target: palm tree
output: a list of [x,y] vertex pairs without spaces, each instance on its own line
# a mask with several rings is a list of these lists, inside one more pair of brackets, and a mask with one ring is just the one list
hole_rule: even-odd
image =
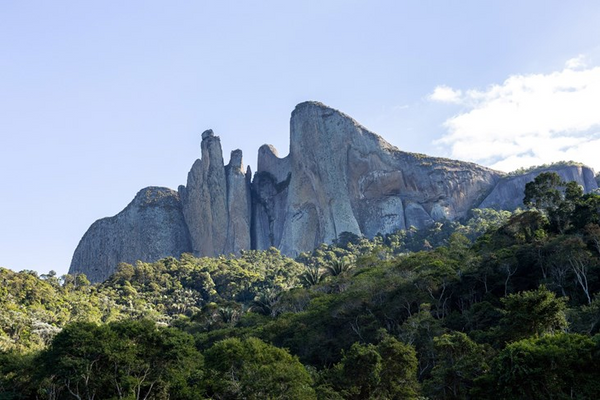
[[278,295],[279,293],[272,288],[266,288],[255,296],[252,307],[252,310],[264,315],[273,315],[273,306],[276,304]]
[[319,267],[314,265],[309,265],[311,266],[306,266],[305,272],[301,276],[302,280],[306,287],[311,287],[321,282],[324,277],[323,273]]
[[238,310],[228,306],[224,306],[226,307],[219,307],[218,312],[219,315],[222,321],[227,324],[231,324],[235,323],[238,319],[239,318],[239,314]]
[[331,276],[339,276],[344,274],[354,268],[352,264],[348,262],[346,258],[339,259],[333,260],[330,264],[326,266],[327,273]]

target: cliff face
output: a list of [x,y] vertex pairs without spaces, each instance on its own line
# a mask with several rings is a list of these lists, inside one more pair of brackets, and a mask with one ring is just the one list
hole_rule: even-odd
[[183,209],[183,214],[189,230],[193,253],[198,256],[215,256],[221,254],[235,253],[242,249],[250,249],[250,220],[251,216],[250,183],[251,170],[244,174],[242,162],[242,152],[238,150],[232,152],[230,163],[225,167],[223,161],[220,139],[210,130],[203,132],[201,147],[202,157],[194,163],[188,175],[187,186],[180,186],[179,191]]
[[[252,182],[250,167],[244,172],[241,151],[233,151],[229,164],[224,165],[220,140],[210,129],[202,134],[201,158],[194,163],[189,173],[186,186],[180,186],[178,193],[166,188],[148,188],[140,191],[133,201],[118,215],[95,222],[84,235],[73,257],[70,273],[84,272],[92,281],[105,280],[120,262],[154,261],[167,256],[179,257],[182,252],[191,252],[198,256],[213,256],[238,252],[244,249],[266,249],[274,245],[290,257],[312,249],[324,242],[333,242],[343,231],[370,237],[412,227],[423,228],[436,221],[460,219],[473,207],[513,209],[522,204],[524,186],[543,170],[519,176],[510,176],[475,164],[400,151],[344,114],[317,102],[306,102],[298,105],[292,114],[290,125],[290,153],[280,159],[275,148],[264,144],[259,150],[257,171]],[[553,168],[566,181],[576,180],[588,192],[598,187],[593,170],[586,167],[566,166]]]
[[574,181],[583,187],[585,194],[599,188],[594,176],[594,171],[589,167],[577,165],[566,165],[546,168],[538,170],[521,175],[513,176],[508,176],[500,180],[493,190],[477,208],[489,208],[511,210],[523,206],[524,190],[526,184],[534,180],[536,176],[543,172],[556,172],[564,182]]
[[256,248],[279,247],[284,254],[296,255],[300,252],[311,250],[321,243],[334,241],[344,231],[372,237],[378,233],[384,234],[413,226],[421,228],[437,220],[462,218],[475,202],[484,198],[500,177],[500,173],[474,164],[402,152],[346,115],[316,102],[307,102],[296,106],[291,119],[290,153],[286,158],[278,159],[274,148],[263,146],[259,152],[258,169],[253,185],[255,223],[252,231]]
[[69,272],[70,274],[85,273],[91,282],[97,282],[105,280],[113,273],[120,262],[134,263],[138,260],[151,262],[169,256],[177,256],[192,249],[186,224],[184,220],[178,193],[168,188],[148,187],[138,192],[134,199],[125,209],[115,216],[98,220],[90,227],[81,240],[74,253]]

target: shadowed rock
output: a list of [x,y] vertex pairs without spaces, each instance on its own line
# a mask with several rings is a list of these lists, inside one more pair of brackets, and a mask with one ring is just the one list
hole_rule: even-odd
[[526,184],[534,180],[540,173],[547,172],[556,172],[564,182],[574,181],[583,187],[584,193],[588,193],[598,188],[594,175],[594,171],[588,167],[580,165],[565,165],[563,166],[553,166],[524,174],[515,176],[507,176],[498,182],[493,190],[478,207],[481,208],[492,208],[497,209],[512,210],[523,206],[524,190]]
[[150,262],[169,256],[179,257],[183,253],[192,251],[187,227],[183,217],[181,205],[177,192],[167,188],[149,187],[139,191],[133,200],[125,209],[115,216],[101,219],[93,223],[81,240],[73,255],[69,274],[85,273],[91,282],[97,282],[105,280],[113,273],[120,262],[134,263],[138,260]]

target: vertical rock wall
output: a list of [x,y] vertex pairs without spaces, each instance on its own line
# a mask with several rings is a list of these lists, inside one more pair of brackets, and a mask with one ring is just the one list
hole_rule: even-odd
[[222,254],[235,253],[242,249],[250,249],[250,188],[249,175],[244,174],[242,162],[242,152],[238,150],[232,152],[230,165],[224,166],[220,140],[210,129],[202,133],[201,153],[202,157],[194,163],[188,175],[187,185],[179,187],[184,217],[190,233],[190,238],[194,254],[198,256],[214,256]]
[[422,228],[437,220],[460,218],[489,192],[502,174],[475,164],[430,157],[403,152],[392,146],[379,136],[367,130],[347,115],[316,102],[307,102],[298,105],[292,114],[290,125],[290,153],[285,159],[279,159],[274,148],[263,146],[259,152],[258,169],[253,184],[255,221],[253,227],[254,244],[258,249],[276,245],[284,254],[296,255],[300,252],[311,250],[323,242],[333,242],[343,231],[372,237],[379,233],[386,234],[413,226]]

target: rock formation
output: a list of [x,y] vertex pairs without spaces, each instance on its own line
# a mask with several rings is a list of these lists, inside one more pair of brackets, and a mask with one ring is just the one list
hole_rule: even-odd
[[272,147],[264,146],[259,150],[258,168],[253,184],[254,204],[253,245],[261,250],[271,246],[279,247],[283,253],[294,256],[303,251],[311,250],[323,242],[332,242],[344,231],[373,238],[378,233],[386,234],[412,226],[419,228],[425,227],[435,220],[461,218],[488,193],[503,174],[475,164],[402,152],[343,113],[316,102],[307,102],[298,105],[292,114],[290,132],[290,154],[280,160]]
[[[412,227],[423,228],[437,221],[460,219],[473,207],[513,209],[521,205],[525,185],[540,172],[511,176],[475,164],[400,151],[344,114],[317,102],[306,102],[298,105],[292,114],[290,126],[290,152],[281,159],[273,146],[265,145],[259,149],[257,171],[252,181],[250,167],[244,172],[241,150],[233,150],[229,164],[224,165],[220,140],[210,129],[202,134],[201,158],[194,163],[188,175],[187,185],[179,187],[179,193],[163,188],[148,188],[140,191],[133,201],[118,215],[95,222],[82,239],[73,256],[70,273],[85,272],[92,282],[106,279],[120,262],[150,261],[187,252],[202,256],[236,253],[244,249],[264,249],[275,246],[290,257],[312,249],[324,242],[333,242],[343,231],[370,237]],[[582,166],[553,167],[565,181],[576,180],[588,192],[597,188],[593,170]]]
[[179,257],[183,253],[188,252],[198,256],[211,256],[234,253],[251,248],[250,229],[251,210],[250,183],[251,171],[243,172],[242,153],[239,149],[232,152],[230,163],[224,167],[220,139],[209,130],[202,133],[201,158],[194,163],[188,175],[187,186],[179,186],[179,193],[170,189],[151,187],[141,190],[127,207],[114,217],[97,220],[86,232],[75,251],[69,273],[85,273],[92,282],[102,281],[112,274],[120,262],[134,263],[138,260],[150,262],[169,256]]
[[250,249],[250,221],[251,215],[250,184],[251,170],[244,174],[242,162],[242,153],[239,149],[232,152],[230,163],[225,167],[223,161],[222,151],[219,137],[215,136],[211,130],[207,130],[202,135],[201,151],[202,157],[194,163],[188,175],[187,186],[179,186],[179,192],[183,208],[183,213],[189,230],[193,253],[198,256],[215,256],[221,254],[235,253],[242,249]]
[[523,206],[524,190],[526,184],[534,180],[536,176],[543,172],[556,172],[564,182],[574,181],[583,187],[585,194],[599,188],[594,176],[594,172],[591,168],[581,165],[563,165],[561,166],[554,166],[537,170],[523,174],[514,176],[509,175],[500,180],[492,191],[477,208],[489,208],[509,210],[513,210],[517,208]]
[[138,260],[151,262],[168,256],[179,255],[192,250],[187,226],[184,220],[178,193],[168,188],[150,187],[140,190],[133,200],[125,209],[115,216],[101,219],[93,223],[81,240],[74,253],[69,272],[73,274],[84,272],[91,282],[97,282],[105,280],[113,273],[120,262],[134,263]]

